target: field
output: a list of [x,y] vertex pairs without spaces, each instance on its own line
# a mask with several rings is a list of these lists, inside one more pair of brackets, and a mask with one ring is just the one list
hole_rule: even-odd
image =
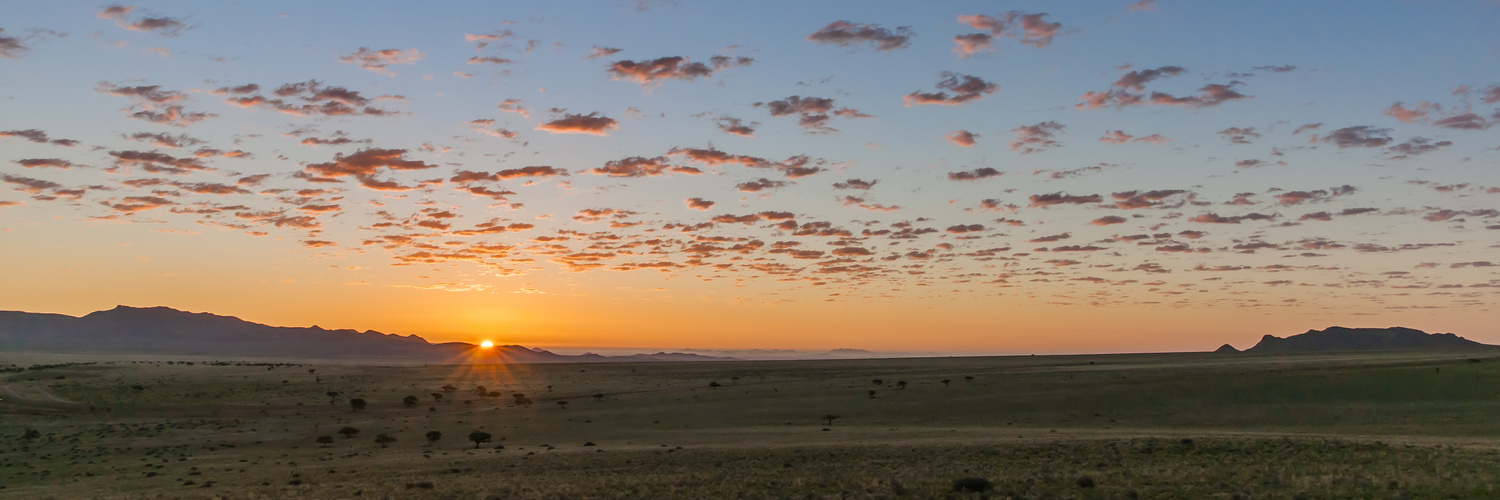
[[224,361],[0,354],[0,452],[0,498],[1110,498],[1500,498],[1500,359],[1486,353],[1394,353],[1268,356],[1181,354],[622,364],[363,366],[289,360]]

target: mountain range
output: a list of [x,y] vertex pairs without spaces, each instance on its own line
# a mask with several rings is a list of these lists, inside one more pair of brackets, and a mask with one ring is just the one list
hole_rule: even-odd
[[[1479,350],[1500,347],[1472,341],[1451,333],[1441,333],[1429,334],[1420,330],[1402,327],[1380,328],[1350,328],[1334,326],[1321,330],[1310,330],[1304,333],[1283,338],[1267,334],[1254,346],[1242,352],[1248,353],[1271,354],[1311,352],[1401,350]],[[1235,353],[1240,351],[1225,343],[1215,353]]]
[[276,327],[250,322],[231,316],[187,312],[165,307],[118,307],[77,317],[58,314],[0,311],[0,352],[26,351],[91,354],[128,354],[381,360],[442,363],[545,363],[577,362],[710,361],[731,360],[735,358],[664,352],[618,356],[606,356],[595,354],[566,355],[517,345],[496,346],[486,349],[462,342],[432,343],[416,335],[385,334],[377,331],[330,330],[319,327]]

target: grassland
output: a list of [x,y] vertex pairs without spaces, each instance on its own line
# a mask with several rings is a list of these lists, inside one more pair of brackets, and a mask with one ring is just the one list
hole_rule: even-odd
[[[982,494],[954,491],[954,480],[973,477],[990,481],[989,498],[1500,498],[1500,359],[1459,353],[1374,353],[1370,354],[1270,356],[1179,354],[761,362],[524,365],[362,366],[299,361],[154,360],[0,354],[0,416],[0,498],[974,498]],[[468,441],[473,432],[489,433],[489,442]],[[351,398],[369,403],[355,411]],[[442,433],[430,446],[425,434]],[[533,403],[517,405],[517,392]]]

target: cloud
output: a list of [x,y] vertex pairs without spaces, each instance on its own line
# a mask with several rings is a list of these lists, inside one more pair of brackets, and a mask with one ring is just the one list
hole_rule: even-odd
[[715,202],[696,197],[694,198],[689,198],[685,200],[688,208],[701,211],[705,211],[713,207],[717,203]]
[[1045,208],[1051,206],[1063,204],[1077,204],[1102,203],[1102,197],[1098,194],[1078,196],[1076,195],[1068,195],[1060,192],[1050,194],[1034,195],[1030,196],[1030,208]]
[[110,151],[108,154],[116,158],[115,163],[117,169],[124,168],[138,167],[147,172],[157,174],[185,175],[195,171],[213,171],[199,159],[186,157],[178,158],[164,153],[132,151]]
[[610,130],[618,129],[618,121],[596,112],[585,115],[581,114],[566,114],[559,118],[535,127],[535,129],[555,133],[573,133],[606,136]]
[[683,56],[672,56],[651,60],[635,61],[625,60],[613,62],[606,71],[611,74],[613,79],[635,81],[645,87],[659,84],[662,80],[675,79],[690,81],[700,77],[705,78],[711,77],[715,71],[735,66],[745,66],[753,63],[753,59],[747,57],[731,58],[724,56],[716,56],[711,59],[712,66],[699,62],[692,62]]
[[914,34],[908,26],[899,27],[893,31],[874,24],[855,23],[845,20],[839,20],[831,23],[806,37],[809,41],[847,46],[866,44],[874,46],[876,51],[884,51],[905,48],[909,45],[910,39]]
[[1054,139],[1055,135],[1064,130],[1065,126],[1052,121],[1048,121],[1032,125],[1019,127],[1011,130],[1015,134],[1015,138],[1009,143],[1010,150],[1018,151],[1022,154],[1031,154],[1062,146],[1061,143]]
[[976,139],[981,136],[965,130],[955,130],[944,136],[948,141],[958,146],[965,147],[972,147],[976,145]]
[[1391,129],[1376,128],[1362,125],[1342,128],[1333,131],[1321,138],[1321,142],[1334,144],[1341,149],[1351,147],[1382,147],[1393,140],[1387,135]]
[[784,187],[791,183],[787,181],[775,181],[764,178],[740,183],[736,185],[737,190],[744,192],[757,192],[770,189],[774,189]]
[[1047,48],[1062,28],[1061,23],[1050,23],[1043,20],[1045,13],[1027,14],[1020,11],[1011,11],[996,16],[980,15],[958,15],[958,22],[974,28],[988,31],[992,37],[1019,37],[1022,44],[1038,48]]
[[613,177],[645,177],[658,176],[670,173],[681,173],[693,175],[703,174],[698,168],[670,164],[667,157],[648,158],[637,156],[607,162],[605,166],[587,170],[588,173]]
[[1482,117],[1471,112],[1461,113],[1432,122],[1433,125],[1445,128],[1460,130],[1483,130],[1492,125]]
[[765,102],[756,102],[751,105],[755,107],[766,107],[772,117],[778,117],[795,115],[799,116],[798,124],[810,133],[829,133],[838,131],[826,125],[833,116],[852,118],[868,118],[872,116],[851,108],[837,108],[833,99],[829,98],[807,97],[793,95],[784,99]]
[[1074,107],[1081,110],[1104,108],[1112,105],[1118,108],[1137,105],[1171,105],[1192,108],[1203,108],[1215,106],[1226,102],[1250,97],[1239,92],[1232,87],[1240,82],[1232,82],[1228,84],[1211,84],[1198,88],[1198,95],[1178,97],[1162,92],[1146,92],[1146,84],[1160,78],[1182,74],[1185,70],[1178,66],[1165,66],[1154,69],[1134,70],[1124,75],[1112,84],[1112,89],[1085,93]]
[[959,225],[950,226],[945,229],[946,233],[955,234],[964,234],[974,232],[981,232],[985,230],[985,226],[978,224],[971,224],[965,225],[961,224]]
[[1028,240],[1029,243],[1043,243],[1054,242],[1070,238],[1072,234],[1064,232],[1066,233],[1044,236]]
[[1241,216],[1224,217],[1212,212],[1208,212],[1186,219],[1191,222],[1201,223],[1224,224],[1238,224],[1243,221],[1248,220],[1273,220],[1277,216],[1254,213]]
[[373,176],[382,171],[403,171],[431,169],[438,166],[417,160],[407,160],[404,155],[409,151],[403,149],[362,149],[350,155],[337,154],[332,161],[307,165],[299,175],[310,180],[334,180],[341,177],[353,176],[361,186],[378,191],[402,191],[414,188],[389,181],[378,180]]
[[156,209],[166,206],[175,205],[176,203],[161,197],[153,196],[133,196],[131,197],[125,197],[120,203],[110,203],[106,202],[105,205],[112,209],[123,213],[130,214]]
[[523,106],[523,101],[519,99],[507,99],[496,106],[502,111],[519,114],[524,118],[529,118],[530,114],[529,110]]
[[14,162],[26,168],[49,168],[68,169],[76,166],[81,167],[83,165],[77,165],[69,161],[55,158],[34,158],[32,159],[25,159],[15,160]]
[[1350,185],[1345,185],[1329,190],[1293,191],[1284,192],[1274,195],[1280,205],[1285,206],[1297,205],[1306,202],[1322,202],[1327,201],[1333,197],[1350,194],[1358,190]]
[[20,57],[30,50],[22,41],[20,38],[3,36],[4,29],[0,27],[0,56],[9,59],[15,59]]
[[173,17],[142,17],[135,21],[129,21],[128,17],[137,8],[133,6],[123,6],[117,4],[108,6],[97,14],[98,19],[113,20],[116,25],[127,30],[143,32],[155,32],[168,37],[174,37],[189,27],[183,22]]
[[1172,142],[1172,139],[1156,134],[1141,137],[1137,137],[1119,130],[1112,130],[1105,133],[1098,141],[1108,144],[1123,144],[1129,142],[1144,143],[1156,145]]
[[16,190],[32,194],[37,194],[47,189],[55,189],[63,186],[57,183],[45,180],[7,174],[0,174],[0,180],[9,183],[17,185]]
[[994,36],[984,33],[972,33],[955,36],[953,40],[955,44],[953,51],[961,57],[968,57],[980,52],[994,51],[992,41]]
[[990,167],[982,167],[971,171],[967,171],[951,172],[947,174],[948,180],[959,181],[973,181],[993,177],[1003,176],[1003,172]]
[[[371,50],[366,47],[360,47],[357,51],[341,56],[338,60],[352,64],[357,64],[363,69],[389,75],[395,75],[395,71],[388,71],[388,66],[395,64],[414,64],[424,58],[425,54],[414,48],[405,50],[394,49]],[[470,64],[476,64],[471,59]]]
[[[96,91],[130,99],[134,104],[127,112],[131,112],[130,117],[141,120],[160,124],[184,127],[218,115],[217,114],[187,111],[180,103],[187,99],[187,95],[177,91],[167,90],[155,85],[147,86],[117,86],[108,82],[100,82],[95,86]],[[140,112],[135,110],[141,108]]]
[[611,56],[623,51],[623,49],[608,47],[593,46],[589,54],[583,57],[586,59],[590,59]]
[[[1190,198],[1193,194],[1184,190],[1175,189],[1161,190],[1139,191],[1135,190],[1112,193],[1111,196],[1115,201],[1116,208],[1127,209],[1157,208],[1163,206],[1163,201],[1174,196],[1186,195]],[[1178,203],[1167,208],[1177,208],[1183,204]]]
[[1218,135],[1222,136],[1228,140],[1233,144],[1252,144],[1250,138],[1260,138],[1261,134],[1255,132],[1253,127],[1232,127],[1217,132]]
[[375,98],[364,97],[360,92],[340,87],[325,86],[316,79],[302,82],[285,84],[272,91],[273,98],[264,97],[258,94],[241,97],[226,97],[223,102],[243,108],[266,107],[280,112],[297,116],[347,116],[351,115],[388,116],[399,113],[370,105],[383,97],[400,100],[399,96],[379,96]]
[[878,212],[889,212],[899,210],[900,206],[890,206],[873,203],[868,203],[865,198],[853,196],[845,196],[841,198],[837,198],[844,207],[855,207]]
[[496,57],[489,57],[473,56],[467,60],[467,65],[473,65],[492,64],[496,65],[511,64],[515,63],[515,61],[508,59]]
[[1298,135],[1305,131],[1313,131],[1319,129],[1323,125],[1320,121],[1319,123],[1310,123],[1299,126],[1298,128],[1294,130],[1293,135]]
[[550,166],[529,166],[520,168],[500,170],[494,174],[494,178],[498,180],[506,180],[527,177],[540,177],[567,176],[568,174],[566,170]]
[[1247,159],[1245,160],[1240,160],[1235,162],[1235,166],[1238,168],[1254,168],[1263,166],[1267,163],[1259,159]]
[[1403,123],[1418,123],[1426,120],[1428,116],[1429,111],[1436,109],[1440,110],[1441,108],[1431,102],[1421,101],[1411,109],[1405,108],[1404,103],[1398,102],[1387,108],[1383,114],[1394,118]]
[[21,138],[33,143],[61,145],[61,146],[74,147],[78,145],[80,141],[69,139],[51,139],[46,132],[38,129],[27,129],[25,130],[16,130],[0,131],[0,138]]
[[1145,84],[1162,77],[1175,76],[1182,74],[1185,70],[1179,66],[1163,66],[1154,69],[1134,70],[1120,77],[1117,81],[1112,84],[1113,86],[1121,89],[1139,93],[1145,91]]
[[1420,137],[1415,137],[1407,141],[1390,147],[1388,151],[1392,154],[1391,159],[1405,159],[1410,157],[1435,151],[1453,144],[1451,141],[1432,141],[1428,139]]
[[866,181],[859,179],[852,179],[852,178],[845,181],[834,183],[832,186],[836,189],[849,189],[868,190],[881,181],[878,180]]
[[1095,219],[1090,222],[1091,225],[1102,226],[1125,223],[1128,219],[1118,216],[1107,216]]
[[1140,1],[1133,3],[1128,6],[1128,9],[1132,11],[1151,11],[1155,9],[1155,4],[1156,0],[1140,0]]
[[204,143],[205,141],[191,137],[185,134],[179,134],[175,136],[165,133],[155,133],[140,132],[123,136],[127,139],[139,142],[146,142],[158,147],[162,147],[175,149],[179,148],[188,147]]
[[972,75],[964,75],[951,72],[944,72],[939,75],[944,78],[934,85],[941,90],[933,93],[913,92],[903,97],[904,104],[908,107],[915,105],[959,105],[978,100],[999,90],[999,86]]
[[721,116],[715,120],[716,126],[723,132],[744,137],[754,137],[755,127],[760,124],[757,122],[752,122],[748,125],[744,124],[741,119],[728,116]]

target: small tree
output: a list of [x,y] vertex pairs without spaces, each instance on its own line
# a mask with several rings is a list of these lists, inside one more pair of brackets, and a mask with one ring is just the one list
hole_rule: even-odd
[[601,393],[596,393],[593,397],[596,402],[601,401],[605,398],[605,394]]
[[330,405],[335,404],[340,393],[336,391],[330,391],[325,393],[326,396],[330,397]]
[[474,390],[479,398],[482,399],[488,396],[490,392],[486,387],[481,385],[477,385]]
[[879,386],[879,385],[883,385],[883,379],[876,378],[878,379],[872,379],[873,384]]
[[334,442],[334,438],[331,436],[320,436],[316,438],[316,442],[321,445],[325,448]]
[[352,410],[350,411],[356,411],[361,410],[366,408],[367,402],[360,398],[354,398],[349,400]]
[[440,439],[443,434],[439,431],[433,430],[435,431],[429,431],[425,433],[425,437],[427,442],[427,447],[431,447],[434,443]]
[[560,408],[565,410],[567,406],[568,402],[566,401],[557,401],[557,404]]
[[414,407],[419,403],[419,397],[409,395],[404,397],[402,401],[403,405],[409,408]]
[[381,433],[375,438],[375,442],[381,446],[382,448],[386,448],[388,444],[396,441],[397,439],[387,434]]
[[443,395],[444,394],[435,392],[430,394],[433,398],[435,402],[441,402]]
[[970,382],[974,380],[974,377],[972,376],[966,376],[964,377],[965,381],[966,381]]
[[868,391],[868,393],[869,399],[875,399],[876,397],[877,391],[873,390]]
[[708,386],[712,389],[716,389],[722,386],[721,385],[721,384],[716,381],[712,381]]
[[941,379],[941,383],[946,387],[944,388],[948,387],[951,381],[952,380],[946,379],[942,380]]
[[446,384],[440,388],[441,390],[446,393],[456,392],[458,388],[450,384]]
[[475,443],[475,449],[478,449],[482,443],[491,442],[492,436],[488,433],[480,431],[473,431],[468,436],[469,440]]
[[827,414],[821,417],[826,423],[826,424],[831,426],[833,421],[842,417],[832,414]]
[[897,385],[898,389],[903,389],[907,386],[907,382],[905,381],[897,381],[896,385]]
[[735,376],[731,377],[731,379],[732,383],[737,383],[740,378],[741,377]]
[[345,438],[351,438],[361,432],[356,428],[346,426],[338,430],[337,432],[345,436]]
[[37,430],[28,428],[23,432],[22,439],[28,442],[32,441],[41,437],[41,433]]

